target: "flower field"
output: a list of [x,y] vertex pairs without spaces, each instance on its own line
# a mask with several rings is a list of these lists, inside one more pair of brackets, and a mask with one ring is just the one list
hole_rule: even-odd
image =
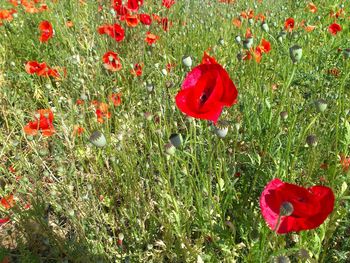
[[350,4],[345,1],[278,1],[264,0],[248,1],[222,0],[1,0],[0,8],[0,263],[31,262],[194,262],[198,263],[225,262],[350,262],[350,97]]

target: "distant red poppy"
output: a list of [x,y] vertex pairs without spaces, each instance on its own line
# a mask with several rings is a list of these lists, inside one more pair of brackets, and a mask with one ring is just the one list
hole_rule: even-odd
[[171,9],[171,6],[175,4],[175,0],[162,0],[162,6],[163,6],[169,9],[170,7]]
[[139,22],[138,17],[137,15],[126,15],[125,18],[125,20],[128,26],[131,27],[135,27],[137,26]]
[[167,19],[169,18],[165,17],[163,19],[162,17],[160,22],[164,31],[168,31],[170,26],[172,25],[172,22]]
[[110,24],[106,24],[101,26],[98,28],[98,33],[101,34],[106,34],[113,38],[118,42],[122,41],[123,40],[125,36],[125,32],[123,28],[118,24],[108,25]]
[[111,116],[111,114],[108,109],[108,104],[102,102],[98,102],[96,106],[96,108],[95,112],[97,117],[97,121],[100,123],[102,123],[106,120],[104,119],[109,119]]
[[15,204],[14,195],[12,194],[9,195],[4,197],[3,196],[0,200],[0,205],[6,209],[8,210],[8,209],[12,208]]
[[316,13],[317,12],[317,8],[315,4],[311,2],[308,4],[309,11],[313,13]]
[[259,45],[261,48],[263,53],[269,53],[271,50],[271,43],[268,41],[264,39],[262,39],[260,45]]
[[253,35],[250,28],[248,28],[246,29],[245,38],[249,38],[253,37]]
[[41,32],[41,36],[39,37],[39,41],[42,42],[47,42],[51,37],[52,39],[53,33],[54,33],[53,28],[50,22],[48,21],[42,21],[39,25],[39,29]]
[[73,136],[77,135],[79,136],[83,134],[85,130],[82,126],[78,125],[74,126],[73,132]]
[[44,62],[42,63],[38,63],[37,61],[30,61],[26,63],[25,68],[26,72],[29,74],[36,74],[37,76],[52,77],[56,78],[56,79],[60,78],[60,75],[56,69],[53,69],[47,66],[48,65]]
[[236,18],[232,20],[233,25],[234,25],[238,28],[240,28],[242,24],[242,22],[240,18]]
[[147,45],[151,45],[155,43],[159,38],[160,37],[156,35],[149,32],[147,32],[146,35],[145,41],[149,44]]
[[104,64],[103,64],[106,69],[114,72],[118,71],[122,69],[122,65],[119,58],[118,54],[114,52],[110,51],[109,51],[104,54],[102,59]]
[[295,20],[293,18],[289,18],[285,20],[285,27],[284,25],[285,30],[289,31],[290,32],[294,29],[295,25]]
[[118,15],[123,16],[124,16],[130,13],[128,8],[124,5],[117,3],[115,3],[112,5],[114,10],[116,11]]
[[136,76],[141,76],[143,71],[143,64],[137,63],[136,65],[135,63],[133,70],[132,69],[131,73]]
[[347,172],[349,170],[350,166],[350,157],[346,157],[346,156],[342,154],[341,156],[340,154],[340,163],[342,167],[344,172]]
[[140,9],[138,8],[143,5],[143,0],[128,0],[127,4],[127,8],[132,11],[135,12],[136,12]]
[[210,120],[216,123],[221,114],[222,110],[224,106],[229,107],[236,103],[238,93],[236,88],[225,69],[221,65],[217,63],[215,59],[206,54],[204,54],[202,61],[203,63],[195,67],[186,77],[182,84],[181,90],[178,93],[175,98],[177,107],[184,113],[189,116],[196,118]]
[[303,230],[313,229],[321,225],[333,210],[335,197],[331,188],[323,186],[315,186],[308,188],[301,187],[293,184],[283,182],[279,179],[274,179],[267,184],[260,197],[260,207],[264,218],[270,228],[280,234],[296,231],[297,232]]
[[111,101],[112,102],[114,106],[119,106],[121,103],[121,95],[123,94],[119,93],[112,93],[109,97],[109,101]]
[[10,218],[6,217],[8,218],[0,218],[0,226],[10,221]]
[[53,124],[54,117],[52,111],[49,109],[41,109],[39,110],[38,110],[36,115],[35,117],[35,121],[30,121],[24,128],[24,132],[29,135],[36,135],[39,131],[45,136],[50,136],[54,134],[55,130]]
[[15,9],[8,9],[10,10],[4,9],[0,9],[0,25],[1,27],[2,23],[1,21],[4,20],[9,22],[13,20],[13,14],[17,12]]
[[342,30],[342,29],[340,25],[336,23],[334,23],[330,25],[328,29],[329,32],[333,35],[338,35],[336,34]]
[[140,22],[145,25],[151,25],[152,21],[151,16],[147,14],[140,14],[139,17]]

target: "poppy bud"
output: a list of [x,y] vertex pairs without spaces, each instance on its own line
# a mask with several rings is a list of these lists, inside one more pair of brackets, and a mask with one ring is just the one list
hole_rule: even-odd
[[277,256],[279,257],[275,257],[274,262],[277,263],[289,263],[291,262],[289,258],[286,256]]
[[281,31],[279,35],[284,39],[286,39],[287,33],[285,31]]
[[269,32],[269,27],[267,23],[265,22],[264,21],[261,25],[262,30],[266,32]]
[[293,205],[289,202],[283,202],[280,207],[280,215],[283,216],[289,216],[293,214],[294,210],[294,209]]
[[220,38],[218,42],[219,44],[223,46],[225,43],[223,38]]
[[182,62],[185,67],[191,67],[192,65],[192,60],[191,56],[185,56],[182,58]]
[[284,111],[280,112],[280,115],[281,119],[286,120],[288,117],[288,112],[287,111]]
[[104,147],[106,144],[106,139],[104,135],[103,133],[102,135],[102,133],[98,131],[94,131],[91,135],[89,139],[92,144],[98,147]]
[[176,134],[171,134],[171,136],[169,138],[171,144],[177,148],[178,148],[182,145],[183,141],[183,138],[181,134],[178,134],[174,133]]
[[235,38],[236,43],[239,44],[241,43],[241,38],[238,34]]
[[151,121],[153,118],[152,114],[150,112],[146,112],[145,111],[144,116],[147,121]]
[[154,88],[154,87],[153,83],[148,83],[147,82],[146,87],[148,91],[148,92],[152,92]]
[[304,250],[303,248],[299,250],[297,254],[298,258],[305,260],[306,260],[310,257],[309,253],[305,248]]
[[283,39],[281,35],[280,34],[277,38],[277,39],[281,44],[283,41]]
[[168,156],[173,155],[175,153],[176,149],[176,147],[170,142],[166,144],[165,147],[165,151]]
[[251,37],[248,38],[243,41],[243,44],[244,48],[249,49],[252,47],[253,43],[253,38]]
[[345,50],[344,48],[343,54],[346,59],[349,59],[350,57],[350,48],[346,48]]
[[249,18],[248,21],[249,24],[252,25],[254,24],[254,20],[251,18]]
[[83,92],[80,96],[80,99],[85,101],[89,99],[88,98],[86,94],[84,93]]
[[295,63],[299,62],[302,56],[302,48],[300,46],[296,45],[292,46],[289,50],[290,52],[290,56],[293,62],[294,63]]
[[167,76],[167,70],[166,69],[162,69],[162,71],[161,71],[164,76]]
[[324,112],[326,110],[327,106],[327,102],[323,99],[320,99],[315,101],[315,105],[318,111],[320,112]]
[[318,142],[317,141],[317,137],[313,134],[309,135],[308,135],[306,139],[306,141],[307,145],[311,147],[315,147],[316,146]]
[[214,132],[219,138],[223,138],[226,137],[227,133],[228,133],[228,129],[229,123],[226,121],[220,121],[222,120],[218,121],[215,127],[214,128]]

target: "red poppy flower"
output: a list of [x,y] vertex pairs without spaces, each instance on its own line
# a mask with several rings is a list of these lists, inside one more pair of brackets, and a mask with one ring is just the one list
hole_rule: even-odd
[[335,23],[334,23],[330,25],[328,29],[329,31],[332,35],[335,35],[342,30],[341,26],[339,24]]
[[147,32],[146,35],[145,41],[151,46],[153,44],[159,39],[159,36],[153,34],[149,32]]
[[2,20],[4,20],[9,22],[13,20],[13,14],[17,12],[15,9],[9,9],[11,10],[4,9],[0,9],[0,25],[2,25],[1,19]]
[[14,198],[13,194],[10,194],[10,195],[3,197],[0,199],[0,205],[6,209],[8,210],[8,209],[12,208],[15,204]]
[[349,170],[350,166],[350,157],[346,157],[346,156],[342,154],[341,156],[340,154],[340,162],[342,166],[344,172],[347,172]]
[[139,22],[138,17],[137,15],[126,15],[125,18],[125,20],[128,26],[131,27],[135,27],[137,26]]
[[271,43],[268,41],[264,39],[262,39],[260,45],[259,45],[262,50],[263,53],[269,53],[271,50]]
[[40,130],[44,136],[50,136],[54,134],[55,130],[53,125],[53,121],[54,117],[52,111],[49,109],[41,109],[37,111],[37,115],[35,117],[35,121],[30,121],[24,128],[24,132],[29,135],[36,135]]
[[96,105],[96,110],[95,112],[97,117],[97,121],[101,123],[103,123],[105,119],[109,119],[111,117],[111,113],[108,110],[108,104],[101,102]]
[[139,8],[139,7],[143,5],[143,0],[128,0],[127,4],[127,8],[132,11],[135,12],[137,12]]
[[311,2],[308,4],[309,11],[313,13],[316,13],[317,12],[317,8],[315,4]]
[[234,25],[238,28],[240,28],[242,24],[242,22],[240,18],[236,18],[232,20],[233,25]]
[[170,26],[172,25],[171,21],[170,23],[167,17],[163,17],[165,18],[161,18],[160,22],[164,31],[168,31]]
[[101,34],[106,34],[113,38],[118,42],[122,41],[123,40],[125,36],[125,32],[123,28],[118,24],[116,24],[110,25],[106,24],[101,26],[98,28],[98,33]]
[[114,72],[118,71],[122,69],[122,65],[119,58],[118,54],[111,51],[109,51],[104,54],[102,59],[104,64],[103,64],[106,69]]
[[143,71],[143,64],[141,63],[142,64],[137,63],[136,65],[135,63],[133,70],[132,69],[131,73],[136,76],[141,76]]
[[53,28],[50,22],[46,21],[42,21],[39,25],[39,29],[41,32],[41,36],[39,37],[39,41],[42,42],[47,42],[51,37],[52,39],[53,33]]
[[163,6],[169,9],[170,7],[171,9],[171,6],[175,4],[175,0],[162,0],[162,6]]
[[77,135],[79,136],[83,134],[85,129],[81,126],[77,125],[75,126],[74,127],[73,132],[73,136]]
[[118,3],[114,3],[113,5],[113,9],[117,12],[118,15],[123,16],[124,16],[130,13],[128,8],[127,7],[123,5]]
[[10,221],[10,218],[0,218],[0,226]]
[[223,107],[225,106],[229,107],[236,103],[238,93],[236,88],[225,69],[212,58],[205,53],[202,60],[204,62],[193,69],[186,77],[182,85],[181,89],[176,96],[176,105],[183,113],[196,118],[210,120],[216,123],[221,114]]
[[121,93],[112,93],[109,97],[109,99],[113,104],[115,106],[119,106],[121,103]]
[[140,22],[145,25],[151,25],[152,21],[151,16],[147,14],[140,14],[139,17]]
[[295,24],[295,20],[292,18],[288,18],[289,19],[286,19],[284,28],[286,28],[284,29],[290,32],[294,29]]
[[315,228],[322,224],[328,216],[333,211],[335,198],[331,188],[323,186],[315,186],[308,188],[301,187],[293,184],[285,183],[278,179],[274,179],[267,184],[260,198],[260,207],[264,218],[270,228],[280,234],[296,231],[306,230]]
[[47,69],[47,66],[45,62],[41,63],[39,63],[36,61],[30,61],[26,63],[25,68],[25,69],[28,74],[34,74],[43,71]]

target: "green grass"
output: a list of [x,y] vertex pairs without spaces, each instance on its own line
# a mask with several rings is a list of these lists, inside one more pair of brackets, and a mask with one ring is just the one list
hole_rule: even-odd
[[[337,49],[350,48],[348,14],[337,20],[344,29],[336,36],[331,36],[326,29],[334,21],[329,15],[333,1],[316,1],[319,11],[315,14],[308,12],[304,1],[288,4],[281,10],[283,3],[265,2],[254,7],[254,3],[220,4],[215,1],[178,1],[170,10],[160,9],[160,5],[146,1],[142,11],[168,17],[174,23],[167,34],[155,21],[148,30],[142,24],[131,30],[124,24],[126,39],[119,43],[105,35],[97,35],[98,26],[115,21],[108,7],[99,13],[93,0],[82,6],[76,1],[48,2],[50,12],[27,14],[18,9],[18,17],[0,27],[0,197],[14,192],[17,204],[9,211],[0,208],[0,219],[10,212],[11,222],[0,227],[0,238],[13,241],[0,241],[0,260],[8,255],[16,262],[201,262],[200,258],[205,262],[269,262],[279,256],[288,256],[292,262],[307,262],[297,256],[301,249],[307,250],[312,258],[308,262],[350,262],[349,226],[349,174],[342,171],[338,154],[348,155],[350,146],[349,105],[349,63]],[[176,107],[174,99],[188,71],[182,64],[182,55],[192,55],[194,66],[200,63],[203,53],[210,47],[210,52],[227,70],[239,91],[238,104],[224,111],[221,118],[230,121],[229,134],[223,139],[218,138],[206,121],[186,118]],[[335,208],[330,217],[318,229],[278,236],[268,228],[260,213],[259,198],[265,184],[275,177],[305,186],[323,184],[332,188],[336,196]],[[244,36],[247,27],[251,27],[254,35],[254,47],[263,37],[271,42],[272,48],[259,65],[254,61],[238,61],[236,56],[242,48],[233,41],[236,35]],[[31,137],[24,134],[23,128],[32,118],[34,112],[41,107],[54,109],[56,134],[48,138],[39,136]],[[29,59],[67,68],[67,77],[59,81],[27,74],[23,66]],[[256,14],[270,10],[274,13],[266,16],[270,29],[269,34],[262,31],[259,22],[249,26],[245,19],[241,29],[236,29],[230,20],[247,8],[253,8]],[[102,124],[97,122],[91,100],[108,102],[108,96],[115,91],[122,92],[122,104],[117,107],[110,106],[112,118]],[[292,16],[298,23],[303,19],[318,27],[310,34],[299,27],[281,43],[276,40],[286,18]],[[109,50],[118,52],[124,68],[118,73],[107,72],[102,65],[102,55]],[[50,20],[56,33],[47,44],[39,44],[37,25],[43,20]],[[173,132],[184,135],[184,144],[170,157],[165,154],[164,147]],[[89,136],[95,129],[103,132],[107,139],[107,146],[100,149],[89,143]],[[303,47],[303,58],[297,65],[292,65],[288,49],[295,44]],[[130,74],[131,65],[141,62],[145,64],[142,77],[136,78]],[[161,37],[154,47],[149,47],[144,41],[147,30]],[[328,102],[327,111],[318,113],[313,101],[323,98]],[[314,133],[318,139],[317,147],[306,147],[306,137]],[[86,129],[81,137],[71,135],[77,123]],[[166,77],[160,72],[169,63],[177,65]],[[74,104],[84,93],[89,99],[81,107]],[[341,70],[338,78],[326,73],[332,67]],[[155,84],[154,92],[147,92],[146,82]],[[74,22],[73,29],[63,26],[68,18]],[[124,234],[123,247],[118,246],[119,233]],[[281,110],[290,114],[284,122],[280,117]],[[150,122],[143,116],[148,111],[154,117]],[[73,55],[80,55],[80,64],[71,60]],[[326,170],[319,168],[323,162],[329,164]],[[31,209],[23,210],[25,203],[31,203]],[[16,167],[15,175],[8,170],[10,166]],[[224,46],[217,43],[221,37],[225,40]],[[276,91],[272,90],[273,83],[279,85]],[[347,3],[344,11],[350,11]]]

